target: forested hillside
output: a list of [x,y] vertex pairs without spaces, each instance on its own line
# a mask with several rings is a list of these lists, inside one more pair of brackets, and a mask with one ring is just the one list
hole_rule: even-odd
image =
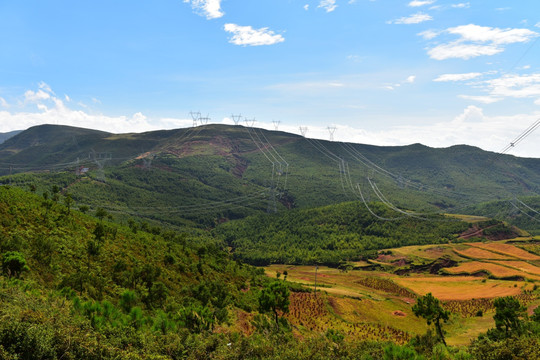
[[[80,205],[86,205],[94,210],[102,206],[119,219],[136,218],[178,226],[213,227],[222,222],[255,214],[280,212],[295,208],[308,208],[350,201],[380,201],[390,210],[389,217],[399,216],[401,211],[459,213],[485,202],[500,201],[509,203],[515,199],[537,201],[540,181],[540,160],[520,158],[492,153],[468,146],[455,146],[443,149],[430,148],[418,144],[396,147],[385,147],[318,140],[287,133],[241,126],[207,125],[193,128],[135,134],[112,134],[104,132],[63,126],[44,125],[29,129],[11,138],[0,146],[0,182],[29,189],[34,186],[39,193],[55,184],[63,191],[69,191]],[[519,225],[528,230],[537,230],[540,223],[524,214],[531,214],[526,201],[522,204],[514,201],[514,206],[504,206],[494,212],[486,207],[477,207],[476,214],[512,221],[516,212],[521,213]]]
[[8,187],[0,187],[0,256],[2,267],[0,281],[0,359],[60,359],[157,358],[161,355],[181,358],[186,354],[204,351],[203,338],[196,335],[234,322],[234,309],[243,309],[249,312],[257,308],[257,288],[265,282],[261,270],[232,261],[219,243],[203,236],[195,237],[133,222],[128,227],[109,222],[107,213],[100,208],[93,218],[72,210],[73,202],[69,195],[61,196],[53,192],[39,196]]
[[[420,318],[398,319],[407,312],[412,317],[410,297],[415,295],[391,281],[364,275],[359,283],[370,296],[361,299],[312,294],[309,289],[278,278],[273,280],[263,276],[263,271],[232,259],[220,239],[198,231],[199,235],[173,231],[131,219],[126,226],[113,222],[109,213],[101,208],[89,215],[74,210],[75,204],[69,193],[59,194],[57,186],[38,195],[8,186],[0,186],[0,193],[0,343],[0,358],[5,359],[287,359],[419,359],[437,357],[448,359],[485,359],[484,355],[503,356],[510,353],[521,359],[538,356],[539,311],[535,311],[530,319],[517,309],[512,327],[506,330],[498,325],[466,348],[446,347],[431,333],[420,335],[427,329]],[[360,204],[351,203],[333,207],[290,212],[288,217],[271,216],[231,222],[244,235],[255,232],[248,227],[256,224],[265,237],[278,226],[292,234],[297,231],[301,246],[310,247],[304,235],[320,240],[329,237],[334,250],[341,255],[340,249],[347,241],[354,245],[354,232],[377,239],[375,246],[386,246],[412,240],[412,231],[417,228],[419,242],[437,240],[467,227],[464,222],[443,222],[443,227],[410,219],[381,225],[359,210]],[[401,309],[390,314],[373,312],[373,306],[391,310],[396,306]],[[456,313],[450,325],[455,329],[464,320]],[[526,299],[533,302],[536,296],[528,290]],[[396,292],[407,295],[407,301],[395,297]],[[515,301],[510,298],[503,298],[497,303]],[[382,304],[380,296],[391,297]],[[388,320],[382,325],[379,315]],[[388,236],[393,231],[400,236]]]
[[[441,244],[453,242],[470,241],[470,237],[460,240],[460,235],[473,225],[449,216],[437,215],[416,215],[412,214],[397,216],[381,203],[373,203],[368,210],[361,201],[312,209],[291,211],[276,215],[256,216],[223,224],[215,229],[215,233],[231,246],[235,257],[249,263],[257,265],[280,264],[323,264],[334,266],[351,261],[365,260],[376,255],[376,250],[410,245]],[[518,234],[502,222],[493,221],[479,226],[503,233],[510,239]],[[483,238],[488,230],[476,232],[477,238]]]

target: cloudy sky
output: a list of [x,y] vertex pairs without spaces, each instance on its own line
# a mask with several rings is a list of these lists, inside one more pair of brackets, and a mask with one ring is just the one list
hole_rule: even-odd
[[[273,129],[273,121],[280,122],[279,129],[299,133],[299,126],[307,126],[307,137],[329,138],[327,127],[335,127],[335,140],[385,145],[401,145],[419,142],[436,148],[465,143],[493,151],[502,150],[540,117],[540,1],[361,0],[221,0],[95,1],[21,0],[0,2],[0,133],[44,123],[62,124],[120,132],[127,132],[192,126],[189,111],[199,111],[214,123],[231,123],[230,114],[237,114],[256,119],[256,126]],[[514,155],[540,157],[540,133],[538,129],[509,152]]]

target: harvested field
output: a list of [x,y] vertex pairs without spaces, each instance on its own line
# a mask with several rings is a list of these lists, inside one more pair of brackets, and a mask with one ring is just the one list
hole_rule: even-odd
[[510,257],[506,255],[501,254],[490,251],[475,247],[470,247],[462,250],[454,249],[454,250],[458,255],[469,258],[476,259],[485,259],[500,260],[504,260],[515,259],[514,257]]
[[446,268],[444,271],[450,274],[456,275],[461,274],[473,274],[481,272],[486,272],[497,278],[510,278],[514,277],[527,278],[534,280],[540,280],[539,276],[532,275],[523,271],[489,262],[475,261],[463,263],[456,267]]
[[468,243],[468,245],[476,247],[482,249],[502,254],[511,256],[518,259],[525,260],[540,260],[540,256],[530,253],[513,245],[501,243],[497,243]]
[[[455,300],[466,300],[480,298],[491,298],[503,296],[517,295],[522,292],[521,287],[527,283],[520,281],[515,281],[487,280],[483,283],[483,279],[466,276],[446,277],[426,276],[424,277],[421,276],[417,277],[397,277],[392,280],[398,284],[409,289],[422,296],[428,293],[432,293],[437,298],[444,301]],[[513,287],[515,283],[518,287]]]
[[524,261],[493,261],[494,263],[499,264],[504,266],[508,266],[516,269],[522,271],[526,272],[531,274],[540,275],[540,267],[531,264]]

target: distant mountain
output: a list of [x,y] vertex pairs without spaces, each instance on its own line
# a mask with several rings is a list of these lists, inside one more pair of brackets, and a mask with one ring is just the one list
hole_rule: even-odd
[[[423,213],[462,212],[465,207],[491,201],[506,201],[525,196],[536,197],[540,192],[540,159],[521,158],[484,151],[475,147],[460,145],[444,148],[431,148],[418,144],[404,146],[386,147],[311,139],[288,133],[247,127],[212,124],[193,128],[125,134],[114,134],[94,130],[52,125],[33,127],[0,144],[0,175],[14,174],[0,180],[23,186],[34,183],[38,191],[50,190],[52,184],[72,193],[78,203],[105,207],[119,217],[134,216],[175,225],[194,224],[210,227],[225,221],[258,213],[282,211],[293,208],[306,208],[352,201],[368,202],[376,200],[399,216],[405,209]],[[538,227],[539,222],[529,219],[530,226],[519,224],[528,230]]]
[[0,144],[1,144],[8,139],[22,132],[22,130],[15,130],[17,131],[13,131],[5,133],[0,133]]

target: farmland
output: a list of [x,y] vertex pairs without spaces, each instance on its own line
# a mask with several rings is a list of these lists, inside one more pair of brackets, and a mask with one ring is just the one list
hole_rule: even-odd
[[[288,281],[302,284],[312,289],[317,286],[317,297],[312,293],[302,293],[292,298],[292,310],[288,317],[301,333],[307,330],[321,332],[328,328],[337,329],[349,336],[362,336],[381,340],[388,339],[400,343],[413,336],[425,332],[425,324],[413,314],[411,309],[416,297],[431,293],[443,302],[443,306],[452,312],[451,322],[448,326],[449,344],[466,344],[473,337],[493,326],[493,298],[515,295],[524,305],[534,306],[540,302],[538,297],[533,290],[540,281],[540,268],[535,261],[537,255],[522,249],[523,245],[535,250],[534,241],[525,241],[518,246],[509,243],[499,242],[411,246],[381,251],[378,258],[366,262],[351,264],[354,268],[346,271],[323,266],[272,265],[265,268],[266,274],[272,277],[285,275]],[[448,264],[435,272],[433,264]]]

